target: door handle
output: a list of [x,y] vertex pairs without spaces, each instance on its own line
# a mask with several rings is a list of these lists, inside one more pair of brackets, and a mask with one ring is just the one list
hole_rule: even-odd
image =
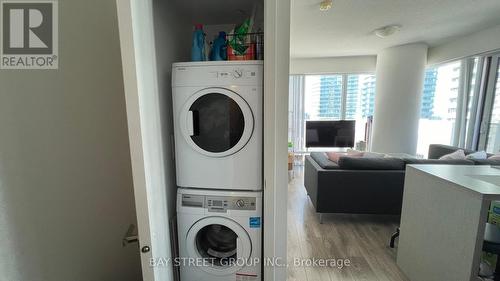
[[138,238],[138,234],[134,234],[136,229],[136,227],[134,224],[130,224],[127,231],[124,236],[122,240],[122,246],[124,247],[132,243],[137,243],[139,242]]
[[237,237],[236,242],[236,257],[238,260],[241,256],[241,241],[239,237]]
[[195,110],[195,111],[188,110],[187,121],[187,127],[188,135],[191,136],[199,135],[199,112]]
[[193,111],[190,110],[188,111],[187,120],[187,128],[188,134],[189,136],[193,136],[194,134],[193,114]]

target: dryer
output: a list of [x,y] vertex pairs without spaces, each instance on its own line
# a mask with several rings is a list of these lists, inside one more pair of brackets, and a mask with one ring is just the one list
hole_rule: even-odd
[[177,207],[178,238],[180,257],[176,259],[176,265],[180,266],[181,281],[188,281],[203,280],[208,281],[261,280],[261,248],[262,230],[261,223],[262,191],[221,191],[202,189],[190,189],[178,188]]
[[246,190],[262,190],[262,131],[263,69],[262,61],[225,61],[223,62],[204,62],[174,63],[172,71],[173,105],[177,186],[181,187],[196,188]]

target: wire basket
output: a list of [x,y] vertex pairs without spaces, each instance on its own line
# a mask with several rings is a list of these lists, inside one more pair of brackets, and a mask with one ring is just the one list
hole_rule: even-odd
[[227,56],[228,60],[264,60],[264,33],[260,32],[256,33],[236,34],[227,34]]

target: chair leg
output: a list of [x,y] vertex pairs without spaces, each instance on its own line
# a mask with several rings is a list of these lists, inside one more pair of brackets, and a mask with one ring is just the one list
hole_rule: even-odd
[[395,232],[391,235],[390,244],[390,248],[394,248],[395,246],[395,239],[399,237],[400,233],[400,228],[398,227]]
[[321,213],[319,213],[319,223],[322,224],[323,224],[323,214]]

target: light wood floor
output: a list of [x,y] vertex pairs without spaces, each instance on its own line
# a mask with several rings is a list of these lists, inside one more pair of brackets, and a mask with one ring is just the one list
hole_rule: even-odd
[[[287,280],[312,281],[409,281],[396,265],[396,251],[388,247],[388,242],[391,234],[399,223],[399,217],[389,216],[357,215],[339,214],[329,214],[323,215],[323,224],[319,224],[319,219],[304,189],[302,171],[295,171],[295,177],[288,185],[288,259],[289,263]],[[293,259],[298,258],[314,258],[326,258],[347,259],[351,260],[351,265],[342,269],[331,267],[293,267]]]

